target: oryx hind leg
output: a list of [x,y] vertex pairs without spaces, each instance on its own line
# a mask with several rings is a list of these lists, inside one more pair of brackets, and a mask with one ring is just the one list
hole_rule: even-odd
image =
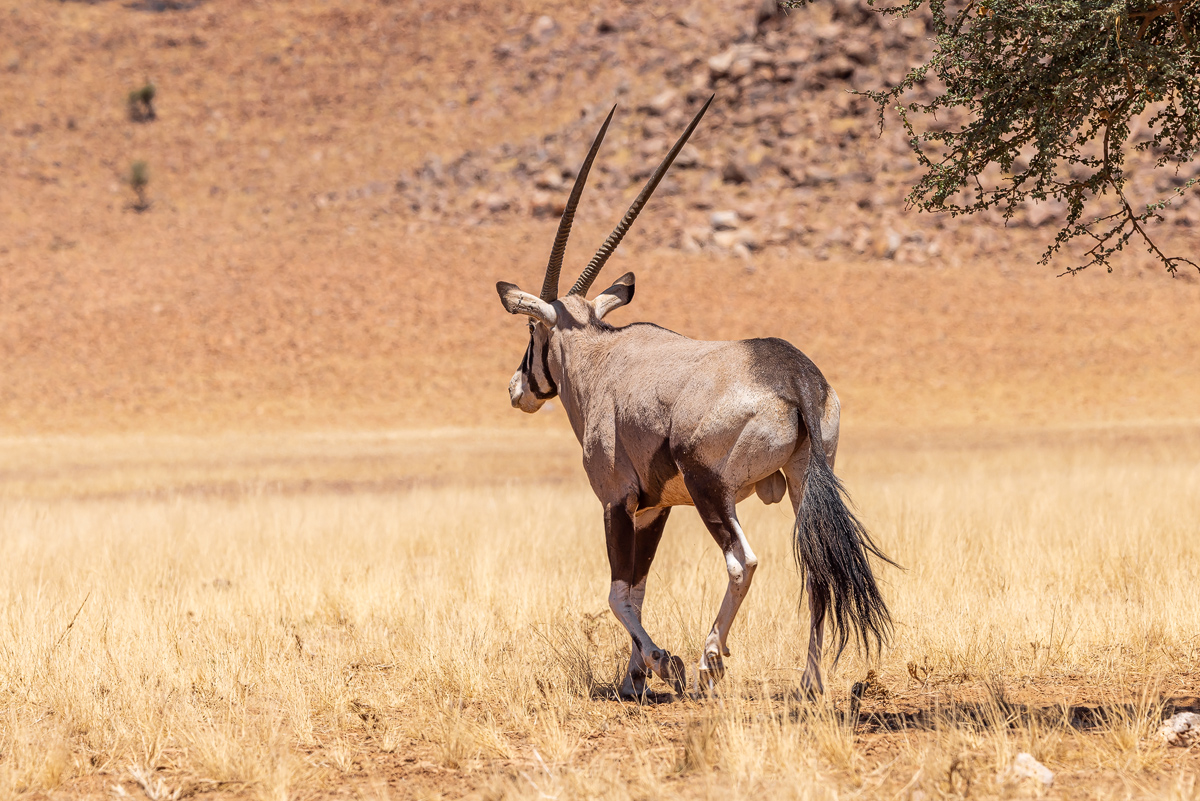
[[645,680],[651,671],[669,683],[677,694],[682,693],[685,683],[685,673],[682,660],[656,645],[641,624],[641,610],[645,592],[645,581],[667,518],[666,510],[645,513],[655,515],[647,519],[639,526],[625,504],[608,504],[605,509],[606,541],[612,579],[609,598],[610,608],[632,637],[632,650],[629,672],[622,686],[622,695],[638,696],[645,691]]
[[706,639],[699,665],[698,685],[700,690],[711,690],[724,674],[723,657],[730,655],[727,641],[733,622],[748,591],[758,562],[737,520],[733,496],[713,498],[689,486],[697,509],[710,533],[720,547],[725,560],[728,576],[727,590],[715,620]]

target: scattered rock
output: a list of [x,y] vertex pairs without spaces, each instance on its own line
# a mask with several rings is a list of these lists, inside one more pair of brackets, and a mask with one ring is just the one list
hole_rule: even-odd
[[738,44],[733,46],[707,61],[711,77],[715,80],[725,78],[735,81],[750,74],[755,66],[774,64],[774,57],[767,51],[753,45]]
[[707,61],[710,73],[714,77],[722,77],[728,74],[737,55],[737,48],[730,48],[722,53],[712,57]]
[[1025,202],[1025,216],[1027,224],[1031,227],[1036,228],[1048,223],[1065,218],[1068,210],[1066,203],[1055,200],[1047,200],[1039,202],[1030,199]]
[[1035,780],[1048,789],[1054,782],[1054,773],[1038,761],[1030,753],[1022,752],[1017,755],[1009,771],[1013,777],[1020,779],[1026,778]]
[[757,241],[752,233],[744,229],[730,230],[715,231],[712,235],[712,240],[717,246],[727,250],[733,250],[739,246],[743,246],[748,250],[757,249]]
[[862,254],[866,252],[871,242],[871,234],[869,229],[865,226],[860,226],[856,232],[851,247],[856,253]]
[[879,257],[886,259],[893,259],[903,243],[903,239],[899,233],[893,230],[889,229],[884,236],[877,241],[876,252]]
[[836,178],[835,174],[830,170],[817,166],[809,166],[803,170],[804,178],[803,184],[807,186],[816,186],[834,182]]
[[843,26],[835,22],[825,24],[817,25],[813,28],[813,32],[818,40],[823,43],[838,43],[844,38],[845,34]]
[[746,152],[740,152],[733,155],[728,159],[722,168],[721,177],[725,183],[734,184],[746,184],[757,178],[765,167],[769,166],[770,161],[767,149],[759,147]]
[[848,39],[842,42],[842,52],[853,61],[863,65],[873,63],[876,59],[877,54],[868,41],[864,39]]
[[759,0],[758,4],[755,10],[755,25],[756,31],[760,33],[765,30],[771,22],[782,16],[783,12],[776,0]]
[[483,203],[489,212],[496,213],[503,211],[509,208],[510,202],[508,198],[501,194],[497,193],[491,193],[483,198]]
[[654,137],[645,140],[637,146],[638,151],[643,158],[647,158],[653,156],[660,156],[669,150],[670,145],[665,138]]
[[827,79],[847,80],[854,74],[856,66],[850,59],[843,55],[836,55],[821,62],[816,69],[816,74]]
[[[636,4],[620,11],[594,9],[574,34],[549,15],[532,15],[508,34],[518,39],[492,47],[523,93],[549,98],[566,89],[553,75],[586,72],[589,64],[623,62],[617,95],[632,94],[635,80],[645,76],[654,93],[637,97],[637,111],[617,114],[593,171],[585,203],[619,213],[628,203],[631,185],[642,185],[702,102],[715,90],[719,98],[655,195],[658,211],[639,222],[640,241],[690,250],[793,247],[820,259],[853,252],[869,258],[919,262],[940,252],[938,241],[889,230],[881,215],[899,209],[919,167],[901,130],[893,124],[878,138],[872,102],[846,93],[900,78],[927,43],[923,20],[880,19],[867,0],[829,0],[826,13],[777,15],[772,3],[753,0],[704,57],[688,51],[669,68],[660,68],[654,49],[640,47],[653,23]],[[579,117],[557,129],[479,146],[456,157],[430,155],[395,181],[395,211],[465,224],[503,213],[548,218],[561,214],[569,185],[612,99],[593,98],[579,108]],[[1068,209],[1052,201],[1022,206],[1007,225],[1035,229],[1063,220]],[[381,193],[367,178],[312,197],[317,208]],[[1167,217],[1179,232],[1200,230],[1200,196],[1178,199]],[[684,37],[705,30],[702,15],[691,9],[674,18]],[[974,216],[976,239],[1006,224],[1001,214]],[[1200,171],[1200,166],[1158,179],[1160,188],[1173,188]],[[421,112],[409,109],[397,114],[408,125],[427,127]],[[960,125],[963,120],[947,113],[931,124]],[[785,220],[775,216],[784,205],[791,210]],[[1015,169],[1028,169],[1028,153]],[[928,91],[914,86],[914,100]],[[760,24],[757,34],[748,27],[757,18]]]
[[692,144],[687,144],[680,151],[674,163],[674,168],[689,169],[696,168],[704,166],[699,152]]
[[769,51],[763,48],[757,47],[751,47],[746,50],[747,55],[749,56],[754,66],[773,66],[776,60],[775,56]]
[[565,208],[565,199],[545,191],[538,191],[533,193],[530,203],[530,213],[537,218],[561,216]]
[[564,184],[563,178],[560,170],[555,168],[542,171],[535,180],[535,186],[540,189],[555,190],[562,188]]
[[812,51],[806,47],[798,46],[790,46],[780,61],[781,64],[792,67],[799,67],[807,65],[812,59]]
[[740,57],[735,59],[728,72],[728,77],[733,80],[738,80],[750,74],[754,66],[752,61],[747,58]]
[[714,211],[710,216],[710,224],[715,231],[723,231],[736,229],[740,220],[737,211],[733,210],[723,210],[719,211]]
[[678,92],[671,89],[667,89],[650,100],[648,103],[641,107],[644,111],[657,116],[661,116],[675,106],[678,98]]
[[534,39],[538,41],[543,42],[548,40],[558,33],[559,27],[556,21],[548,15],[542,15],[537,18],[532,25],[529,31],[529,35]]
[[710,242],[712,233],[708,228],[702,227],[688,227],[682,231],[680,239],[680,247],[686,252],[697,252],[703,249],[703,246]]
[[1189,747],[1195,745],[1200,745],[1200,714],[1192,712],[1182,712],[1175,715],[1163,723],[1159,732],[1169,745],[1181,747]]
[[756,173],[749,165],[742,161],[731,159],[722,167],[721,177],[724,183],[739,184],[749,183],[754,177]]

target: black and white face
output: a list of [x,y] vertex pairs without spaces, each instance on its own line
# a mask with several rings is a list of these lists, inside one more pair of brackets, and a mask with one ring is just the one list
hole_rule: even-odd
[[539,410],[546,400],[556,397],[558,392],[557,386],[551,375],[549,365],[549,352],[550,328],[544,324],[531,319],[529,323],[530,335],[529,343],[520,366],[510,381],[509,387],[510,399],[513,407],[527,413],[533,413]]

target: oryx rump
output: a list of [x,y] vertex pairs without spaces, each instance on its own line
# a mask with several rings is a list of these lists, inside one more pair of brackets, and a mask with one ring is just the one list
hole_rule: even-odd
[[506,310],[529,317],[530,337],[525,356],[509,387],[513,406],[532,413],[550,398],[558,397],[583,448],[583,463],[592,487],[603,506],[611,578],[610,607],[632,637],[632,654],[621,692],[630,697],[644,693],[650,672],[670,682],[678,694],[686,684],[683,661],[657,646],[640,623],[647,576],[672,506],[693,504],[722,551],[728,572],[728,588],[699,662],[699,687],[708,688],[722,675],[730,628],[753,578],[757,560],[737,519],[735,504],[756,492],[765,503],[777,503],[787,491],[795,513],[794,550],[805,575],[812,620],[804,685],[814,692],[823,692],[820,668],[824,623],[827,611],[839,652],[852,636],[870,650],[889,638],[892,622],[871,570],[870,555],[886,560],[844,502],[843,490],[832,470],[838,442],[839,406],[837,396],[816,366],[801,352],[780,338],[722,342],[696,341],[651,324],[637,323],[616,329],[602,319],[633,298],[635,277],[630,272],[589,302],[585,294],[709,106],[710,98],[669,152],[619,224],[565,297],[558,297],[558,280],[568,235],[582,190],[613,113],[605,120],[581,168],[560,223],[539,298],[503,281],[496,286]]

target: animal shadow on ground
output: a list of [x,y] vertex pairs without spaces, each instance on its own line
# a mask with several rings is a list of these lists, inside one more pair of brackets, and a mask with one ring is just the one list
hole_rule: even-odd
[[1003,727],[1014,728],[1036,724],[1044,726],[1064,726],[1080,731],[1098,730],[1142,718],[1151,717],[1166,719],[1180,712],[1200,712],[1200,697],[1190,696],[1165,697],[1141,703],[1119,703],[1090,705],[1047,704],[1041,705],[1013,703],[1000,695],[994,695],[984,701],[962,701],[948,700],[917,709],[883,710],[864,711],[858,698],[851,696],[849,707],[843,714],[845,722],[851,723],[862,733],[879,733],[909,730],[929,730],[948,725],[966,728],[983,729]]
[[[131,0],[133,1],[124,3],[124,7],[133,10],[159,13],[173,11],[184,11],[196,8],[204,4],[205,0]],[[67,2],[84,5],[99,5],[111,2],[111,0],[61,0],[61,2]]]
[[157,13],[172,11],[183,11],[193,9],[203,4],[204,0],[137,0],[125,4],[125,7],[134,10],[145,11]]
[[619,684],[613,683],[595,687],[590,694],[590,699],[594,701],[614,701],[637,704],[644,706],[654,706],[674,703],[682,699],[669,691],[662,691],[648,690],[635,698],[621,696],[619,692]]
[[[852,694],[848,703],[833,709],[833,714],[844,724],[852,726],[861,733],[879,733],[907,731],[929,731],[948,726],[981,730],[1000,727],[1015,728],[1037,724],[1043,726],[1064,726],[1079,731],[1100,730],[1141,718],[1152,717],[1164,720],[1182,712],[1200,713],[1200,697],[1192,696],[1165,697],[1145,703],[1121,703],[1090,705],[1022,704],[1008,701],[1002,693],[992,692],[990,697],[981,701],[942,699],[925,707],[913,709],[863,710],[861,696]],[[690,692],[681,697],[667,691],[648,691],[636,699],[622,697],[619,693],[619,682],[593,684],[587,696],[594,701],[613,701],[651,706],[687,701],[702,702],[708,700],[707,694]],[[797,691],[772,694],[772,701],[788,709],[788,715],[794,722],[821,712],[824,704]]]

